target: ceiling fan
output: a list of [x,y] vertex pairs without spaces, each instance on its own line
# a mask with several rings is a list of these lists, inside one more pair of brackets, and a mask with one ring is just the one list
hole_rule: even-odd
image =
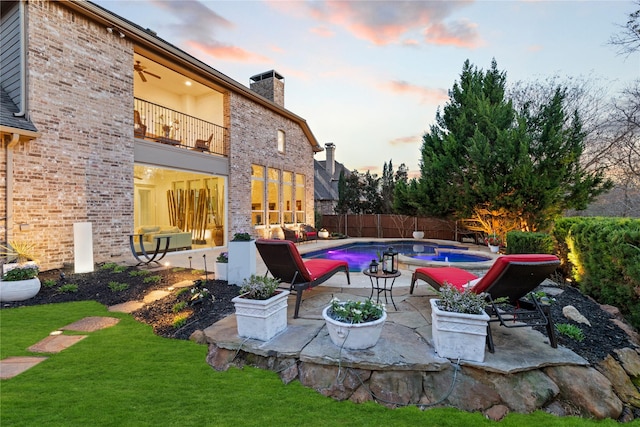
[[136,64],[134,64],[134,69],[139,75],[143,82],[147,82],[147,80],[144,75],[145,73],[159,79],[161,79],[161,77],[155,74],[148,71],[145,71],[146,67],[142,65],[141,65],[140,61],[136,61]]

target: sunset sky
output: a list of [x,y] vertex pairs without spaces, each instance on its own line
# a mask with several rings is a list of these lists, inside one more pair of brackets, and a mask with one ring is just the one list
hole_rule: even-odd
[[[564,79],[572,77],[592,77],[613,95],[622,86],[640,77],[640,52],[628,57],[622,56],[608,42],[639,6],[633,1],[365,1],[134,1],[102,0],[95,3],[143,27],[152,29],[161,37],[242,84],[249,86],[251,75],[274,69],[285,77],[285,108],[305,118],[321,146],[332,141],[336,146],[336,158],[349,169],[380,174],[384,163],[393,160],[394,169],[404,162],[413,174],[418,172],[421,138],[433,123],[437,108],[446,105],[448,91],[459,77],[464,61],[468,58],[474,66],[487,70],[495,57],[499,69],[507,73],[507,82],[542,80],[557,74]],[[317,160],[324,160],[324,152],[315,155]]]

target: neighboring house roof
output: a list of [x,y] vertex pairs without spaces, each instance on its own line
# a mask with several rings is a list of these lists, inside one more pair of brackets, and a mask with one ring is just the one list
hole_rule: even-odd
[[337,201],[339,199],[338,186],[338,182],[342,171],[347,177],[350,173],[341,162],[334,161],[335,169],[333,176],[330,176],[326,168],[326,161],[322,161],[314,160],[314,171],[315,175],[314,180],[314,200],[333,200]]
[[0,86],[0,130],[4,133],[17,133],[24,134],[37,133],[38,131],[34,124],[29,120],[22,116],[17,117],[13,114],[19,112],[19,108],[11,99],[8,93]]
[[144,50],[146,55],[167,60],[173,61],[182,65],[188,65],[189,70],[211,80],[224,89],[239,93],[273,111],[298,123],[311,144],[314,152],[324,151],[310,129],[305,119],[291,112],[258,94],[252,90],[218,71],[173,45],[158,37],[156,33],[148,29],[144,29],[138,25],[103,8],[89,1],[73,0],[66,0],[67,5],[99,22],[103,23],[106,27],[114,27],[135,42],[137,48]]

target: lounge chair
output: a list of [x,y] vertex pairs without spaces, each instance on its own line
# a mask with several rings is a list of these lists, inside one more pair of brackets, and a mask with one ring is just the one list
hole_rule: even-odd
[[294,243],[288,240],[257,239],[256,246],[270,274],[282,282],[290,285],[289,289],[296,292],[296,302],[294,314],[294,318],[298,318],[299,309],[303,290],[318,286],[340,271],[345,271],[347,278],[347,283],[350,284],[349,269],[347,262],[338,260],[314,259],[303,261]]
[[295,243],[299,243],[301,240],[299,231],[292,229],[284,227],[282,227],[282,229],[284,236],[285,240],[291,241]]
[[[437,290],[446,283],[462,290],[469,286],[472,292],[479,293],[485,292],[488,296],[488,305],[486,310],[491,317],[491,322],[498,322],[504,327],[545,326],[552,347],[557,348],[557,343],[553,323],[548,305],[542,304],[532,291],[559,266],[560,262],[556,256],[543,254],[521,254],[500,256],[485,275],[480,278],[462,269],[453,267],[431,268],[417,268],[413,273],[410,289],[412,295],[418,280],[423,280]],[[493,341],[489,327],[487,337],[490,352],[494,351]],[[493,301],[502,297],[507,297],[507,303],[498,304]]]

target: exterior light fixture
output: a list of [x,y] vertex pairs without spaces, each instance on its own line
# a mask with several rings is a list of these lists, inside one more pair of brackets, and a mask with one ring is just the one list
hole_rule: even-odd
[[383,253],[383,257],[382,268],[383,272],[386,273],[395,274],[398,270],[398,253],[392,248],[394,247],[389,247],[388,250]]
[[378,270],[378,262],[374,259],[373,259],[370,264],[369,267],[369,272],[375,274],[377,274]]

